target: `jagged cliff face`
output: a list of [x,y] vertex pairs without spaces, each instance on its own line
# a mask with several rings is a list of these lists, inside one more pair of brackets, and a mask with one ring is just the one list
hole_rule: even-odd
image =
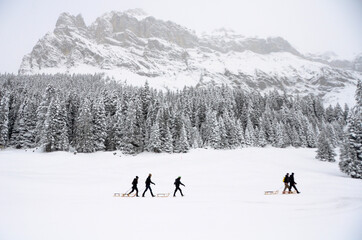
[[[305,94],[313,92],[322,96],[328,101],[353,102],[353,97],[349,92],[353,93],[357,79],[361,79],[361,73],[344,69],[325,62],[317,61],[302,55],[281,37],[263,39],[259,38],[249,38],[224,29],[220,29],[209,35],[198,36],[193,31],[169,21],[165,22],[146,15],[142,10],[137,9],[124,12],[114,12],[106,13],[88,27],[80,15],[75,16],[65,13],[61,14],[56,24],[54,31],[45,35],[34,47],[31,53],[24,57],[19,70],[20,74],[47,73],[96,73],[103,72],[108,76],[121,81],[127,80],[129,84],[139,85],[147,81],[153,86],[159,88],[179,89],[185,86],[202,86],[208,84],[220,85],[224,84],[249,90],[266,91],[274,88],[285,91],[290,94]],[[356,70],[361,69],[361,60],[356,64]],[[347,94],[350,99],[346,99]]]

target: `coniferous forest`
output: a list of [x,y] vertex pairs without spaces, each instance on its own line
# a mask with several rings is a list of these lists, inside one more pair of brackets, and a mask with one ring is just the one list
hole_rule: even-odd
[[29,148],[40,147],[47,151],[74,151],[81,152],[110,151],[119,150],[127,154],[136,154],[145,151],[160,153],[186,152],[192,148],[210,147],[216,149],[231,149],[251,146],[264,147],[268,145],[280,148],[291,146],[295,147],[312,148],[318,147],[317,158],[323,161],[334,161],[333,148],[341,146],[341,170],[354,177],[362,178],[361,144],[362,140],[361,121],[361,83],[359,83],[356,95],[358,105],[351,110],[346,105],[342,108],[339,104],[325,108],[319,98],[313,95],[292,97],[273,91],[266,94],[246,91],[225,86],[213,87],[186,88],[181,91],[159,91],[150,88],[147,83],[142,87],[121,84],[99,75],[20,75],[2,74],[0,78],[0,147]]

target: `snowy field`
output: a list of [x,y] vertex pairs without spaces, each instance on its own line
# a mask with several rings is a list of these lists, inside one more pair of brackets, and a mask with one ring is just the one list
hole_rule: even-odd
[[[194,150],[186,154],[154,154],[146,153],[135,156],[126,156],[114,155],[110,152],[89,154],[75,154],[61,152],[49,153],[42,153],[20,150],[0,150],[0,240],[74,240],[147,239],[196,239],[200,240],[223,239],[257,239],[358,240],[362,239],[362,181],[348,178],[338,170],[338,163],[327,163],[314,160],[315,149],[300,149],[249,148],[237,150]],[[140,176],[139,189],[142,195],[145,179],[149,172],[153,174],[152,180],[157,184],[153,188],[154,193],[174,192],[173,181],[178,176],[182,176],[181,180],[186,186],[184,190],[185,197],[152,198],[149,193],[143,198],[113,198],[113,192],[124,192],[131,187],[131,182],[136,175]],[[300,195],[263,195],[266,190],[280,190],[285,172],[294,172]]]

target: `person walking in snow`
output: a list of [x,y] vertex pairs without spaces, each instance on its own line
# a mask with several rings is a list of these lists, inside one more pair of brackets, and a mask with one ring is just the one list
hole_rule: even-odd
[[145,197],[145,194],[148,189],[150,190],[152,197],[154,197],[152,190],[150,186],[151,184],[155,185],[156,184],[152,182],[151,179],[152,174],[149,174],[149,175],[146,180],[145,182],[146,186],[146,188],[144,192],[143,193],[142,197]]
[[289,178],[289,182],[290,184],[289,188],[289,192],[291,192],[291,189],[293,188],[297,191],[298,195],[300,193],[296,187],[295,185],[297,184],[294,180],[294,173],[292,173]]
[[176,178],[174,183],[176,187],[175,191],[174,192],[174,196],[173,194],[174,198],[176,196],[176,192],[179,190],[181,194],[181,196],[184,196],[181,189],[180,190],[180,185],[184,186],[184,187],[186,186],[182,183],[181,182],[181,176],[177,177],[179,178]]
[[289,181],[289,173],[287,173],[284,178],[283,181],[285,185],[285,187],[283,191],[283,194],[285,194],[287,189],[289,189],[289,183],[288,185]]
[[138,180],[138,176],[136,176],[132,182],[132,191],[126,195],[128,195],[128,196],[135,191],[136,191],[136,197],[140,197],[138,195],[138,186],[137,188]]

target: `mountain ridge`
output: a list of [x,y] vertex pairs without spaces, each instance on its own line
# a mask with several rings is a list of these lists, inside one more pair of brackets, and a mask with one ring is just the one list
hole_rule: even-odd
[[62,13],[57,20],[54,31],[46,34],[34,47],[31,53],[25,55],[19,69],[19,74],[50,73],[103,73],[119,81],[126,81],[131,84],[139,85],[147,81],[155,88],[179,89],[185,86],[201,86],[209,84],[219,85],[223,84],[253,90],[266,91],[274,88],[292,94],[301,94],[314,93],[324,98],[328,102],[350,102],[354,99],[345,99],[345,91],[352,92],[357,80],[362,78],[359,72],[336,66],[323,59],[318,59],[312,56],[305,56],[299,52],[286,40],[280,37],[259,38],[253,37],[246,37],[229,30],[221,29],[217,33],[198,36],[194,31],[170,21],[159,20],[138,9],[134,9],[123,12],[112,11],[104,14],[87,26],[80,14],[76,16],[66,13]]

